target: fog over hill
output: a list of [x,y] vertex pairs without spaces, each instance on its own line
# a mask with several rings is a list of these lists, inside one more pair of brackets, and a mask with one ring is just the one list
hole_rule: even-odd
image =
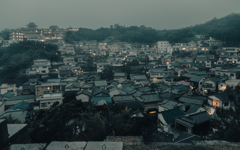
[[120,41],[129,42],[150,43],[154,43],[161,40],[166,40],[171,43],[180,42],[186,42],[190,40],[194,40],[194,35],[200,34],[204,34],[207,38],[211,37],[229,43],[237,45],[240,43],[239,38],[240,40],[240,26],[239,28],[240,20],[240,14],[232,13],[224,17],[217,19],[216,17],[210,20],[205,23],[174,30],[156,30],[150,27],[140,26],[133,26],[127,27],[116,24],[109,27],[111,28],[100,28],[95,30],[84,28],[79,28],[79,32],[67,32],[65,39],[69,42],[71,41],[88,40],[95,40],[102,41],[109,36],[113,36]]

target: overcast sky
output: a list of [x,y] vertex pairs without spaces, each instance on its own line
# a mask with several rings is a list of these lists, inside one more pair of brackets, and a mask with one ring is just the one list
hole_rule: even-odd
[[193,25],[203,23],[215,17],[219,18],[227,15],[233,12],[238,13],[240,12],[240,0],[0,0],[0,30],[7,28],[12,28],[25,27],[30,22],[35,22],[39,28],[47,28],[51,25],[57,25],[61,28],[74,27],[72,28],[85,27],[95,29],[102,27],[110,27],[111,24],[119,23],[121,25],[129,26],[134,25],[138,26],[143,25],[157,29],[175,29]]

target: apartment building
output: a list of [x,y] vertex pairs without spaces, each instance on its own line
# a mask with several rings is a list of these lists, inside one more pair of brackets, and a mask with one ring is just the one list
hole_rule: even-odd
[[6,93],[13,93],[15,97],[16,95],[17,97],[17,89],[16,84],[12,84],[4,83],[0,86],[0,91],[1,93],[0,94],[2,95]]
[[32,22],[30,22],[27,26],[27,28],[12,29],[9,35],[10,40],[17,41],[23,41],[27,40],[34,41],[39,41],[43,42],[46,40],[63,39],[64,33],[65,33],[65,29],[61,29],[57,26],[50,26],[49,29],[38,29],[36,24]]
[[42,95],[46,93],[55,92],[62,92],[64,91],[67,84],[68,83],[62,82],[61,83],[61,79],[48,79],[48,81],[44,83],[42,83],[39,85],[35,85],[35,95],[37,96]]
[[32,67],[26,70],[26,74],[30,75],[33,74],[48,74],[49,72],[50,67],[51,69],[51,65],[50,60],[44,59],[36,59],[38,60],[34,60],[34,64],[31,66]]
[[158,52],[161,52],[162,50],[162,52],[167,50],[168,47],[171,47],[171,44],[167,41],[159,41],[157,42],[158,48]]
[[41,95],[36,98],[37,106],[34,107],[35,110],[40,109],[50,109],[51,106],[56,103],[61,104],[63,103],[63,93],[61,92],[57,93],[48,93]]

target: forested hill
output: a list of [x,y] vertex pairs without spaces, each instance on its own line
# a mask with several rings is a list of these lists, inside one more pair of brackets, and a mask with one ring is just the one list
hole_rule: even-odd
[[29,42],[21,42],[13,44],[8,47],[0,47],[0,66],[4,67],[0,74],[0,83],[4,82],[7,83],[16,83],[21,82],[22,78],[21,80],[19,75],[16,74],[22,69],[26,69],[32,65],[33,64],[33,60],[38,59],[47,59],[51,61],[61,61],[61,57],[58,51],[58,47],[54,45],[49,44],[45,44],[41,42],[33,42],[27,41]]
[[109,28],[100,28],[95,30],[84,28],[79,28],[79,31],[75,32],[67,32],[65,38],[68,42],[72,41],[87,40],[92,40],[103,41],[108,37],[113,35],[115,39],[125,42],[152,43],[162,40],[166,40],[171,43],[180,42],[186,42],[190,40],[194,40],[194,35],[199,34],[204,34],[207,38],[210,37],[224,41],[228,43],[240,45],[240,14],[233,13],[219,19],[215,18],[205,23],[197,25],[179,29],[171,30],[157,30],[143,26],[134,26],[126,27],[118,25],[112,26]]

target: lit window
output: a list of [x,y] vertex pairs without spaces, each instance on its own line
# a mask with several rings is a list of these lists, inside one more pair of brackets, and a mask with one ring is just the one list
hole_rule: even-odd
[[220,107],[220,102],[217,100],[213,99],[212,105],[215,107]]
[[157,111],[153,111],[149,112],[149,114],[155,114],[156,112]]

